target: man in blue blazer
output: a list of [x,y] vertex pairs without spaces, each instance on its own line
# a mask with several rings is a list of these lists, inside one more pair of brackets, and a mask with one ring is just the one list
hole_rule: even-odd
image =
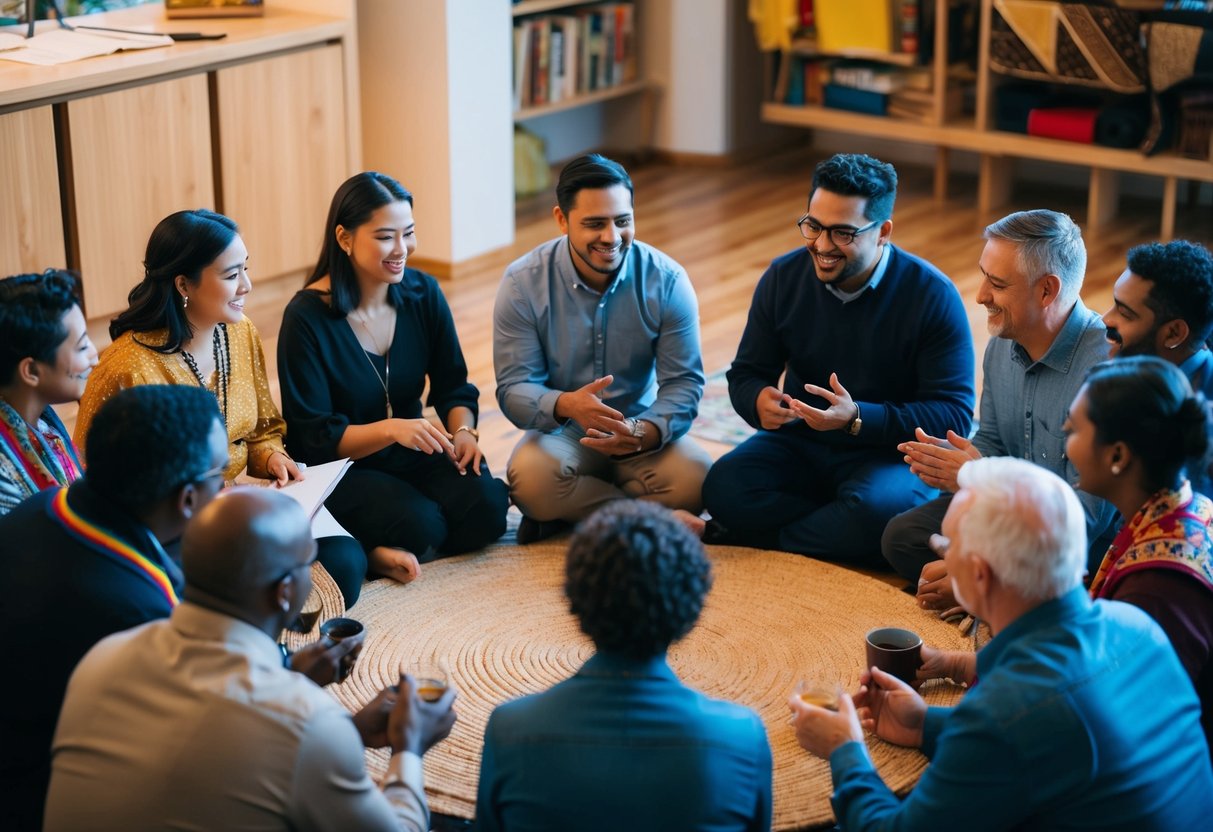
[[693,628],[711,584],[711,569],[700,542],[667,510],[643,501],[615,501],[584,521],[572,540],[567,556],[566,593],[582,628],[598,649],[574,676],[546,691],[504,704],[493,712],[486,730],[476,812],[479,830],[629,830],[768,830],[771,822],[771,755],[763,724],[755,713],[739,705],[713,700],[681,684],[665,660],[667,648]]

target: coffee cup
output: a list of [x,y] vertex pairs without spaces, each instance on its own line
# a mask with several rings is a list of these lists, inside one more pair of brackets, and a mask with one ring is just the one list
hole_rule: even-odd
[[364,625],[355,619],[339,617],[327,620],[321,625],[320,632],[321,636],[325,637],[334,642],[339,642],[358,635],[364,631]]
[[921,661],[922,638],[915,633],[906,629],[888,627],[875,629],[869,632],[866,637],[866,655],[867,667],[875,667],[908,683],[916,680]]

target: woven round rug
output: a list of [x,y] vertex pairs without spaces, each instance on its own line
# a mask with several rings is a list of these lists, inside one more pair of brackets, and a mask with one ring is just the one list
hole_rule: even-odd
[[[594,650],[569,612],[562,593],[565,541],[527,546],[499,545],[481,553],[425,564],[421,579],[406,586],[383,580],[366,585],[357,604],[347,613],[367,625],[366,644],[349,680],[329,689],[350,711],[364,706],[382,687],[395,682],[401,666],[417,656],[435,656],[446,662],[457,693],[458,721],[450,736],[425,755],[426,786],[432,810],[468,819],[473,816],[484,729],[493,707],[509,699],[543,690],[573,674]],[[865,661],[864,638],[869,629],[896,625],[917,631],[927,643],[947,649],[971,648],[955,627],[918,608],[910,596],[878,580],[844,568],[793,555],[743,548],[707,547],[714,567],[714,585],[696,629],[670,650],[669,662],[682,681],[714,698],[736,701],[757,711],[765,724],[773,756],[774,830],[800,829],[833,822],[829,765],[797,746],[786,701],[799,678],[836,682],[853,692]],[[868,737],[869,752],[885,782],[899,794],[909,790],[927,764],[922,754]],[[929,703],[943,705],[956,703],[962,690],[949,684],[935,683],[923,690]],[[389,751],[368,751],[368,767],[376,778],[385,772]]]

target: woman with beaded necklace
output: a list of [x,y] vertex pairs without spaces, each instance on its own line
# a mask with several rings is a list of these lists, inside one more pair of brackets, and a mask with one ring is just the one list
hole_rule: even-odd
[[[184,384],[201,386],[215,395],[228,431],[230,463],[224,477],[230,481],[247,469],[249,477],[274,480],[279,486],[304,477],[284,447],[286,425],[270,393],[261,341],[254,325],[243,314],[244,301],[251,288],[247,250],[234,221],[216,212],[202,209],[176,212],[162,220],[151,233],[144,258],[145,276],[128,294],[129,307],[110,323],[111,345],[103,352],[82,397],[74,433],[77,448],[87,461],[86,432],[101,404],[121,389],[142,384]],[[321,538],[320,559],[342,590],[348,607],[356,600],[366,568],[365,556],[352,537]]]

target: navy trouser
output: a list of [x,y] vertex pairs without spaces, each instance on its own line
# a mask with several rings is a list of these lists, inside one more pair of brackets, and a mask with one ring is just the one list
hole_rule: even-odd
[[828,445],[798,432],[762,431],[717,461],[710,470],[703,489],[705,506],[736,540],[744,544],[804,554],[823,559],[885,567],[879,542],[888,519],[938,494],[913,475],[897,450]]
[[387,471],[355,465],[348,470],[327,500],[326,505],[337,521],[369,551],[378,546],[402,548],[414,553],[421,563],[482,548],[500,538],[505,531],[508,493],[505,483],[492,477],[487,465],[483,464],[479,477],[470,472],[461,476],[447,457],[436,454],[432,456],[413,453],[407,466],[395,471]]

